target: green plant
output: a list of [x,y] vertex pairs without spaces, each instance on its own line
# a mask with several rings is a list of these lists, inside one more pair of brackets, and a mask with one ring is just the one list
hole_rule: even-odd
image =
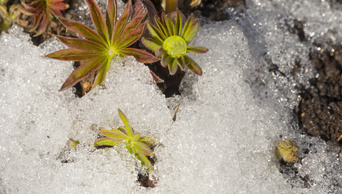
[[[195,61],[185,54],[188,52],[201,53],[205,53],[209,50],[207,48],[194,46],[189,46],[189,44],[193,39],[197,33],[199,28],[199,23],[197,19],[195,19],[193,15],[190,16],[183,26],[183,20],[185,20],[183,14],[178,10],[167,15],[162,13],[160,21],[156,16],[155,19],[156,26],[150,23],[147,24],[148,29],[151,34],[154,38],[142,38],[143,44],[149,49],[155,52],[156,57],[161,58],[161,65],[168,68],[171,75],[173,75],[177,72],[178,66],[184,71],[185,65],[194,73],[198,75],[202,75],[202,70]],[[174,20],[171,18],[175,18]]]
[[56,36],[60,41],[71,48],[62,50],[46,55],[46,57],[66,61],[86,61],[74,71],[73,71],[62,86],[60,90],[64,90],[74,85],[95,71],[99,70],[95,79],[93,86],[93,88],[102,83],[109,69],[111,59],[116,56],[134,56],[138,62],[151,63],[158,60],[151,54],[142,50],[134,48],[127,48],[140,39],[145,27],[145,23],[143,21],[146,15],[146,12],[138,15],[129,22],[128,21],[132,13],[132,2],[129,0],[121,17],[117,20],[116,0],[108,0],[106,15],[106,21],[104,18],[98,6],[94,0],[85,0],[88,4],[92,20],[97,31],[97,33],[89,27],[81,23],[63,18],[59,18],[62,24],[67,28],[75,32],[84,37],[84,39],[80,38],[71,38]]
[[6,31],[11,27],[13,22],[14,22],[21,26],[27,26],[28,22],[20,19],[20,15],[22,14],[21,9],[22,11],[22,6],[19,4],[14,4],[9,7],[9,9],[8,10],[6,4],[5,6],[6,1],[0,3],[0,18],[2,18],[0,24],[0,35],[2,31]]
[[32,32],[38,28],[38,27],[40,23],[40,26],[35,36],[38,36],[45,32],[50,21],[53,17],[53,15],[58,17],[62,17],[63,16],[61,12],[61,11],[66,9],[70,6],[69,5],[62,2],[65,0],[23,0],[28,3],[22,3],[24,7],[24,9],[22,9],[22,12],[27,15],[34,16],[34,23],[32,29],[29,31]]
[[148,171],[154,171],[150,161],[148,160],[147,156],[153,156],[153,151],[147,146],[155,144],[154,140],[148,136],[141,137],[139,133],[135,133],[129,123],[128,119],[120,109],[118,109],[119,115],[125,127],[121,126],[117,129],[114,128],[110,130],[105,130],[107,129],[100,128],[101,133],[107,137],[99,139],[94,143],[94,146],[100,146],[104,145],[113,146],[121,142],[126,142],[126,148],[128,149],[129,153],[134,154],[136,158],[140,160],[143,163],[141,164],[146,166]]
[[73,138],[69,138],[69,143],[70,147],[74,150],[76,150],[77,145],[80,143],[78,140],[74,140]]

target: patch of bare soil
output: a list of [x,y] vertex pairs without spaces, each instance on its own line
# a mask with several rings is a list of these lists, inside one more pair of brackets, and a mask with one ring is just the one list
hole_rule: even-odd
[[336,144],[336,143],[341,142],[342,134],[342,46],[333,47],[330,49],[322,52],[316,51],[312,52],[310,56],[311,59],[317,72],[317,77],[311,80],[311,87],[307,89],[304,89],[301,95],[302,99],[299,105],[298,118],[300,127],[304,129],[309,135],[316,136],[320,136],[323,140],[330,141]]

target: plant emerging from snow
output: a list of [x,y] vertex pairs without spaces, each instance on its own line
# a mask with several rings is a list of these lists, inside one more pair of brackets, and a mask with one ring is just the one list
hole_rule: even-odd
[[145,23],[143,21],[146,15],[146,12],[138,15],[128,22],[132,14],[132,5],[131,0],[129,0],[121,17],[117,20],[116,0],[108,0],[105,20],[98,6],[94,0],[86,0],[89,7],[92,20],[97,32],[96,32],[89,27],[81,23],[63,18],[59,18],[62,24],[67,28],[79,34],[85,38],[72,38],[57,36],[60,41],[71,48],[58,51],[47,55],[47,57],[59,60],[70,61],[86,61],[74,71],[73,71],[62,86],[60,90],[64,90],[74,85],[95,71],[99,70],[94,83],[93,88],[102,83],[105,78],[109,68],[112,58],[116,56],[134,56],[138,62],[151,63],[157,61],[158,59],[148,52],[138,49],[132,48],[127,48],[140,39],[145,27]]
[[[161,61],[161,65],[165,67],[167,66],[171,75],[173,75],[177,72],[178,66],[184,71],[185,65],[194,73],[198,75],[202,75],[202,70],[195,61],[185,54],[188,52],[201,53],[205,53],[209,50],[207,48],[194,46],[189,46],[189,44],[193,39],[197,33],[199,28],[199,23],[197,19],[195,19],[193,15],[190,16],[183,26],[183,22],[185,19],[184,15],[178,10],[167,15],[162,13],[160,21],[156,16],[155,19],[156,26],[150,23],[147,24],[148,29],[151,34],[154,38],[143,38],[142,41],[145,46],[151,50],[155,52],[155,54]],[[174,20],[171,18],[175,18]]]
[[70,6],[69,5],[62,2],[65,0],[23,0],[28,3],[22,3],[24,7],[24,9],[22,9],[22,12],[27,15],[33,15],[34,17],[34,23],[32,28],[30,32],[34,31],[39,25],[40,24],[38,31],[34,36],[38,36],[45,32],[50,20],[55,16],[61,17],[63,16],[61,12],[62,11],[68,8]]
[[125,127],[121,126],[117,129],[114,128],[110,130],[105,130],[107,129],[100,128],[101,133],[107,137],[99,139],[94,143],[94,146],[100,146],[105,145],[114,146],[121,142],[126,142],[126,148],[128,149],[129,153],[134,154],[136,158],[140,160],[143,163],[141,164],[146,166],[148,171],[154,171],[150,161],[148,160],[147,156],[153,156],[153,151],[147,146],[155,144],[154,140],[148,136],[141,137],[139,133],[135,133],[129,123],[127,118],[122,111],[118,108],[119,115],[123,123],[124,123]]
[[285,162],[289,162],[298,161],[298,148],[296,144],[296,142],[288,140],[283,140],[279,142],[278,142],[276,146],[275,152],[276,156],[279,160],[284,160]]

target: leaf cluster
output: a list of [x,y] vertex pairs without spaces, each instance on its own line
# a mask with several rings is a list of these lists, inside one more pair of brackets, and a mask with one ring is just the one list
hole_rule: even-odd
[[129,22],[129,20],[132,14],[132,4],[130,0],[127,4],[124,11],[120,18],[117,20],[117,8],[115,0],[108,0],[106,12],[106,20],[103,16],[100,9],[94,0],[86,0],[88,5],[93,23],[95,27],[96,31],[81,23],[63,18],[59,18],[62,24],[67,28],[79,34],[82,38],[71,38],[59,36],[56,36],[60,41],[71,48],[58,51],[47,55],[46,57],[66,61],[84,61],[84,63],[73,72],[70,75],[62,86],[60,90],[64,90],[69,88],[88,76],[92,73],[97,72],[97,75],[93,87],[94,88],[103,82],[109,69],[112,58],[118,56],[134,56],[138,62],[151,63],[159,60],[151,54],[143,50],[134,48],[127,48],[130,46],[138,40],[139,40],[145,28],[145,23],[143,22],[147,12],[142,12],[136,16]]
[[107,129],[100,128],[101,133],[107,137],[99,139],[94,143],[94,146],[101,146],[105,145],[110,146],[114,146],[121,142],[125,142],[127,150],[143,163],[142,164],[146,166],[148,171],[152,171],[153,169],[150,161],[148,160],[147,156],[153,156],[153,151],[148,146],[155,144],[154,140],[148,136],[141,136],[140,133],[135,133],[129,123],[127,118],[122,111],[118,108],[119,115],[125,127],[121,126],[117,129],[114,128],[110,130],[105,130]]
[[45,32],[50,21],[53,17],[54,16],[59,17],[63,17],[61,11],[66,10],[69,6],[69,5],[62,2],[65,0],[25,0],[22,4],[24,8],[21,11],[25,14],[30,16],[34,16],[34,22],[33,26],[30,31],[31,32],[35,31],[38,27],[39,25],[39,28],[35,36],[38,36]]
[[16,23],[21,26],[27,26],[28,22],[20,19],[20,17],[22,14],[21,9],[22,11],[22,5],[18,4],[14,4],[8,7],[9,6],[6,6],[6,2],[0,3],[0,35],[2,31],[6,31],[11,27],[13,22]]
[[207,48],[194,46],[189,46],[189,45],[196,35],[198,31],[199,27],[199,22],[192,14],[184,24],[184,15],[178,10],[167,15],[166,16],[163,12],[160,19],[156,17],[154,18],[155,26],[150,22],[146,25],[149,31],[153,38],[142,38],[143,44],[149,49],[154,52],[156,56],[161,60],[161,65],[168,68],[171,75],[175,75],[179,66],[183,71],[186,65],[193,73],[198,75],[202,75],[202,71],[198,64],[191,58],[185,54],[189,52],[198,53],[205,53],[209,50]]

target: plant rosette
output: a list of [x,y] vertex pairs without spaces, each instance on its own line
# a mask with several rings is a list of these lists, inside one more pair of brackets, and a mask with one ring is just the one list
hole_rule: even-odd
[[107,137],[99,139],[94,143],[94,147],[106,145],[109,146],[114,146],[121,142],[125,142],[126,147],[130,154],[134,154],[136,158],[140,160],[143,166],[145,166],[148,172],[153,172],[153,168],[151,163],[147,157],[149,156],[153,156],[153,151],[149,147],[149,145],[154,145],[155,141],[151,137],[147,136],[142,137],[139,133],[135,133],[129,123],[128,119],[120,109],[118,109],[119,115],[125,127],[121,126],[117,129],[114,128],[110,130],[105,130],[107,129],[100,128],[100,132]]
[[174,75],[177,71],[179,66],[183,71],[186,65],[193,73],[198,75],[202,75],[202,70],[199,66],[193,59],[186,55],[188,52],[199,53],[204,53],[209,52],[207,48],[195,46],[189,46],[189,45],[196,35],[198,31],[199,27],[199,21],[194,18],[193,14],[190,16],[183,27],[184,15],[178,10],[167,15],[162,13],[160,21],[157,17],[154,18],[156,25],[150,23],[146,24],[149,31],[153,38],[147,38],[143,37],[142,40],[143,44],[149,49],[154,52],[156,56],[161,60],[161,65],[168,68],[171,75]]
[[61,17],[58,18],[65,27],[77,33],[84,38],[73,38],[58,36],[56,36],[60,41],[71,48],[62,50],[46,55],[49,58],[65,61],[84,61],[84,63],[74,70],[61,87],[60,91],[67,89],[71,87],[94,72],[98,72],[97,73],[92,89],[103,82],[109,69],[112,58],[119,56],[134,56],[137,61],[144,63],[151,63],[159,60],[151,54],[143,50],[134,48],[127,48],[139,40],[145,28],[145,24],[144,20],[147,12],[143,12],[136,16],[129,22],[129,20],[132,15],[132,5],[131,0],[129,0],[121,17],[117,20],[116,0],[108,0],[106,12],[106,20],[103,16],[100,9],[94,0],[86,0],[88,5],[93,23],[97,32],[84,24]]
[[59,17],[63,17],[61,11],[65,10],[70,7],[69,6],[69,5],[62,2],[65,0],[24,0],[23,4],[22,2],[23,8],[21,10],[25,15],[34,16],[34,23],[32,29],[29,31],[32,32],[39,27],[39,28],[35,36],[38,36],[45,32],[50,21],[53,17],[54,16]]

